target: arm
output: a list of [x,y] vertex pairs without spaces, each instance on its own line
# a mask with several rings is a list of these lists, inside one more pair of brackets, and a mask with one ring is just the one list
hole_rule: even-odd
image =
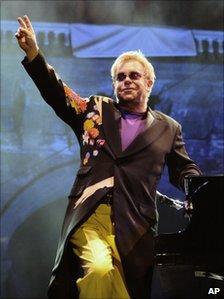
[[181,127],[178,123],[172,149],[172,150],[168,155],[166,160],[168,167],[170,182],[177,187],[183,190],[184,188],[184,179],[186,176],[193,175],[201,175],[202,173],[200,169],[188,155],[185,148],[185,144],[182,137]]
[[71,126],[77,135],[80,135],[80,122],[87,107],[88,100],[82,98],[73,91],[64,83],[62,81],[51,66],[47,64],[43,56],[40,52],[36,39],[36,36],[31,23],[28,17],[24,16],[23,18],[18,18],[20,26],[16,34],[19,46],[26,54],[26,56],[22,63],[24,67],[38,88],[43,98],[54,110],[61,119]]
[[42,54],[39,52],[35,58],[29,63],[26,57],[22,62],[22,63],[27,72],[30,76],[36,85],[40,92],[44,100],[53,108],[55,112],[61,119],[67,123],[74,129],[75,122],[82,118],[83,114],[87,108],[88,99],[82,98],[66,85],[59,77],[53,68],[48,64],[46,62]]

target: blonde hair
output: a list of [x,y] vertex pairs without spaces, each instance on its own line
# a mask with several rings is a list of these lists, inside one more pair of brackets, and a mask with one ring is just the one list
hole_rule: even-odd
[[136,51],[133,51],[125,52],[116,58],[116,59],[111,67],[111,77],[114,82],[117,71],[118,66],[122,63],[133,60],[136,61],[137,61],[142,64],[145,70],[145,74],[152,82],[152,87],[154,83],[156,78],[154,70],[154,68],[152,65],[145,56],[140,50]]

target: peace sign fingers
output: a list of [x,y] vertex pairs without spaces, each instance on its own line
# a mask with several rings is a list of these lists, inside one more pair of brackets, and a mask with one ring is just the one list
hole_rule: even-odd
[[21,27],[30,31],[34,32],[32,25],[28,17],[29,16],[24,15],[23,17],[18,17],[18,21]]

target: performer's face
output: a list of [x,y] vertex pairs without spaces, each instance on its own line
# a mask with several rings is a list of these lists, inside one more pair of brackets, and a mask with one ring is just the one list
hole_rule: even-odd
[[130,101],[138,103],[144,101],[148,102],[148,94],[150,87],[152,84],[151,80],[146,77],[145,71],[143,65],[139,62],[135,60],[131,60],[118,65],[117,71],[115,77],[113,84],[115,94],[118,99],[120,103]]

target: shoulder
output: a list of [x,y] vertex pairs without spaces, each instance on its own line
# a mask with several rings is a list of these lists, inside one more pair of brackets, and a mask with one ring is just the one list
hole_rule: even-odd
[[105,104],[111,106],[115,105],[114,104],[114,100],[108,97],[99,95],[91,95],[89,98],[89,103],[90,101],[92,108],[93,106],[95,111],[96,109],[100,111],[102,111],[102,105]]
[[114,100],[108,97],[99,95],[91,95],[89,98],[89,99],[91,102],[100,103],[102,104],[103,102],[109,104],[113,104],[114,102]]
[[95,113],[93,114],[97,114],[101,117],[98,120],[99,125],[101,123],[102,123],[103,105],[107,105],[111,107],[115,106],[114,105],[114,100],[108,97],[97,95],[91,95],[89,98],[88,112]]
[[160,119],[164,121],[169,125],[178,128],[176,127],[181,127],[181,126],[176,120],[169,116],[165,114],[160,111],[156,110],[152,110],[152,113],[154,117]]

